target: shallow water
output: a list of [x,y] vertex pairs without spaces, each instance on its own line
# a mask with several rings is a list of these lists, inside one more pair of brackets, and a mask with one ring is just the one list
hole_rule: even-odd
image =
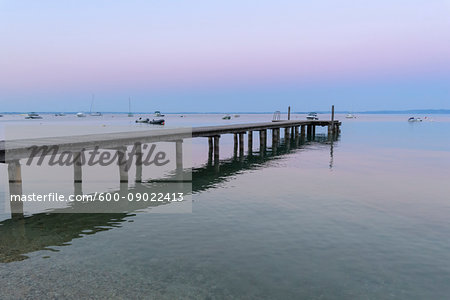
[[[233,160],[232,135],[221,137],[221,168],[218,174],[207,163],[207,141],[195,138],[192,143],[193,187],[192,213],[178,214],[36,214],[17,221],[3,214],[0,229],[0,274],[1,298],[67,297],[184,299],[446,299],[450,293],[450,198],[449,176],[450,172],[450,115],[434,115],[432,121],[410,124],[404,115],[363,115],[351,120],[338,116],[343,122],[341,137],[332,144],[323,136],[326,130],[320,129],[316,140],[288,149],[282,144],[276,156],[269,151],[263,159],[257,155]],[[137,125],[124,116],[106,115],[100,120],[78,120],[71,115],[65,120],[29,120],[37,124],[82,123],[94,126],[125,124],[132,130]],[[184,118],[172,115],[165,117],[172,126],[226,124],[219,115],[188,115]],[[242,115],[229,121],[237,123],[267,121],[272,115]],[[2,182],[6,180],[6,167],[1,165]],[[2,120],[3,124],[24,121],[17,117],[17,121]]]

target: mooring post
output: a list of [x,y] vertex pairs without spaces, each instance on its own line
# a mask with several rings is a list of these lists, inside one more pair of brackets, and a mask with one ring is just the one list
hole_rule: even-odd
[[253,131],[248,131],[248,154],[250,155],[252,154],[253,138]]
[[[10,197],[9,199],[10,203],[11,217],[14,219],[24,218],[23,211],[23,202],[20,198],[22,195],[22,185],[21,166],[19,160],[15,160],[8,163],[9,190]],[[19,198],[17,199],[10,196],[15,196]]]
[[214,163],[217,164],[219,163],[219,148],[220,150],[219,143],[220,135],[216,135],[218,136],[214,136]]
[[290,116],[291,108],[292,107],[288,106],[288,120],[290,120]]
[[335,112],[334,105],[332,105],[331,120],[332,128],[332,132],[334,135],[335,131],[334,116]]
[[80,152],[74,152],[73,156],[74,158],[74,182],[77,183],[81,183],[82,181],[82,174],[83,156],[83,152],[79,151]]
[[127,148],[125,147],[119,147],[116,152],[117,152],[120,180],[121,183],[127,183],[128,181],[128,171],[126,154],[127,152]]
[[242,132],[240,133],[239,134],[239,155],[242,156],[244,155],[244,133]]
[[134,148],[135,146],[136,165],[136,170],[135,181],[139,183],[142,182],[142,169],[143,159],[142,144],[140,143],[135,143]]

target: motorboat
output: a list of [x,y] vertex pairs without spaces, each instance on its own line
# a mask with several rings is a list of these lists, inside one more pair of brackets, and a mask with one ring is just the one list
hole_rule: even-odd
[[38,114],[34,112],[30,112],[32,113],[28,113],[28,116],[24,119],[43,119],[41,118],[43,117]]
[[408,120],[408,122],[422,122],[422,119],[418,117],[410,117]]
[[150,121],[150,119],[149,118],[145,118],[139,117],[140,118],[135,121],[137,123],[149,123]]
[[306,117],[307,120],[319,120],[319,119],[316,112],[310,112]]
[[78,117],[86,117],[86,114],[82,112],[79,112],[75,115]]
[[165,120],[163,119],[151,119],[153,120],[149,121],[149,124],[160,125],[165,125]]
[[346,115],[347,120],[348,119],[352,119],[356,118],[356,116],[350,113]]
[[231,118],[231,116],[230,115],[226,115],[221,118],[224,120],[230,120]]
[[55,116],[65,116],[65,113],[55,113]]
[[157,117],[161,117],[165,116],[163,113],[162,115],[160,111],[155,111],[154,116]]

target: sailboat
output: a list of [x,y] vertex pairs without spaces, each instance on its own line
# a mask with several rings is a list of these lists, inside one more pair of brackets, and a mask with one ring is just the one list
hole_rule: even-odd
[[100,112],[94,112],[93,114],[92,110],[94,102],[94,95],[92,95],[92,98],[90,110],[90,115],[93,116],[102,116],[102,113]]
[[128,117],[133,117],[134,116],[132,112],[131,114],[131,99],[129,96],[129,110]]

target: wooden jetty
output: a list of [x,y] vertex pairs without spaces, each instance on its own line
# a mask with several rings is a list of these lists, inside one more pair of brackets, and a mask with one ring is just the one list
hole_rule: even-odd
[[[182,153],[183,149],[182,144],[184,139],[195,138],[208,138],[209,152],[209,158],[213,158],[214,164],[219,167],[220,137],[225,134],[234,134],[235,152],[239,149],[240,157],[244,152],[244,136],[247,135],[247,146],[249,155],[253,152],[253,132],[259,132],[259,153],[264,156],[267,145],[267,134],[270,129],[272,136],[272,145],[280,143],[280,131],[284,129],[284,139],[305,139],[310,140],[314,138],[317,126],[328,127],[328,136],[333,137],[339,133],[341,123],[334,119],[334,113],[331,120],[293,120],[259,123],[237,124],[176,129],[151,130],[127,132],[81,135],[60,137],[28,139],[24,140],[0,141],[0,163],[8,164],[9,187],[11,195],[22,195],[21,159],[29,158],[32,154],[32,147],[54,147],[58,153],[67,152],[74,153],[74,157],[79,157],[82,151],[96,148],[116,150],[119,158],[127,156],[127,147],[139,145],[135,154],[137,159],[136,182],[140,181],[142,177],[142,165],[138,165],[139,156],[142,152],[142,144],[162,142],[174,142],[176,146],[176,165],[177,171],[182,172],[183,168]],[[82,183],[82,165],[74,162],[74,183]],[[128,182],[128,171],[119,164],[119,172],[120,182],[124,183]],[[12,213],[24,211],[19,201],[16,207],[11,206]]]

